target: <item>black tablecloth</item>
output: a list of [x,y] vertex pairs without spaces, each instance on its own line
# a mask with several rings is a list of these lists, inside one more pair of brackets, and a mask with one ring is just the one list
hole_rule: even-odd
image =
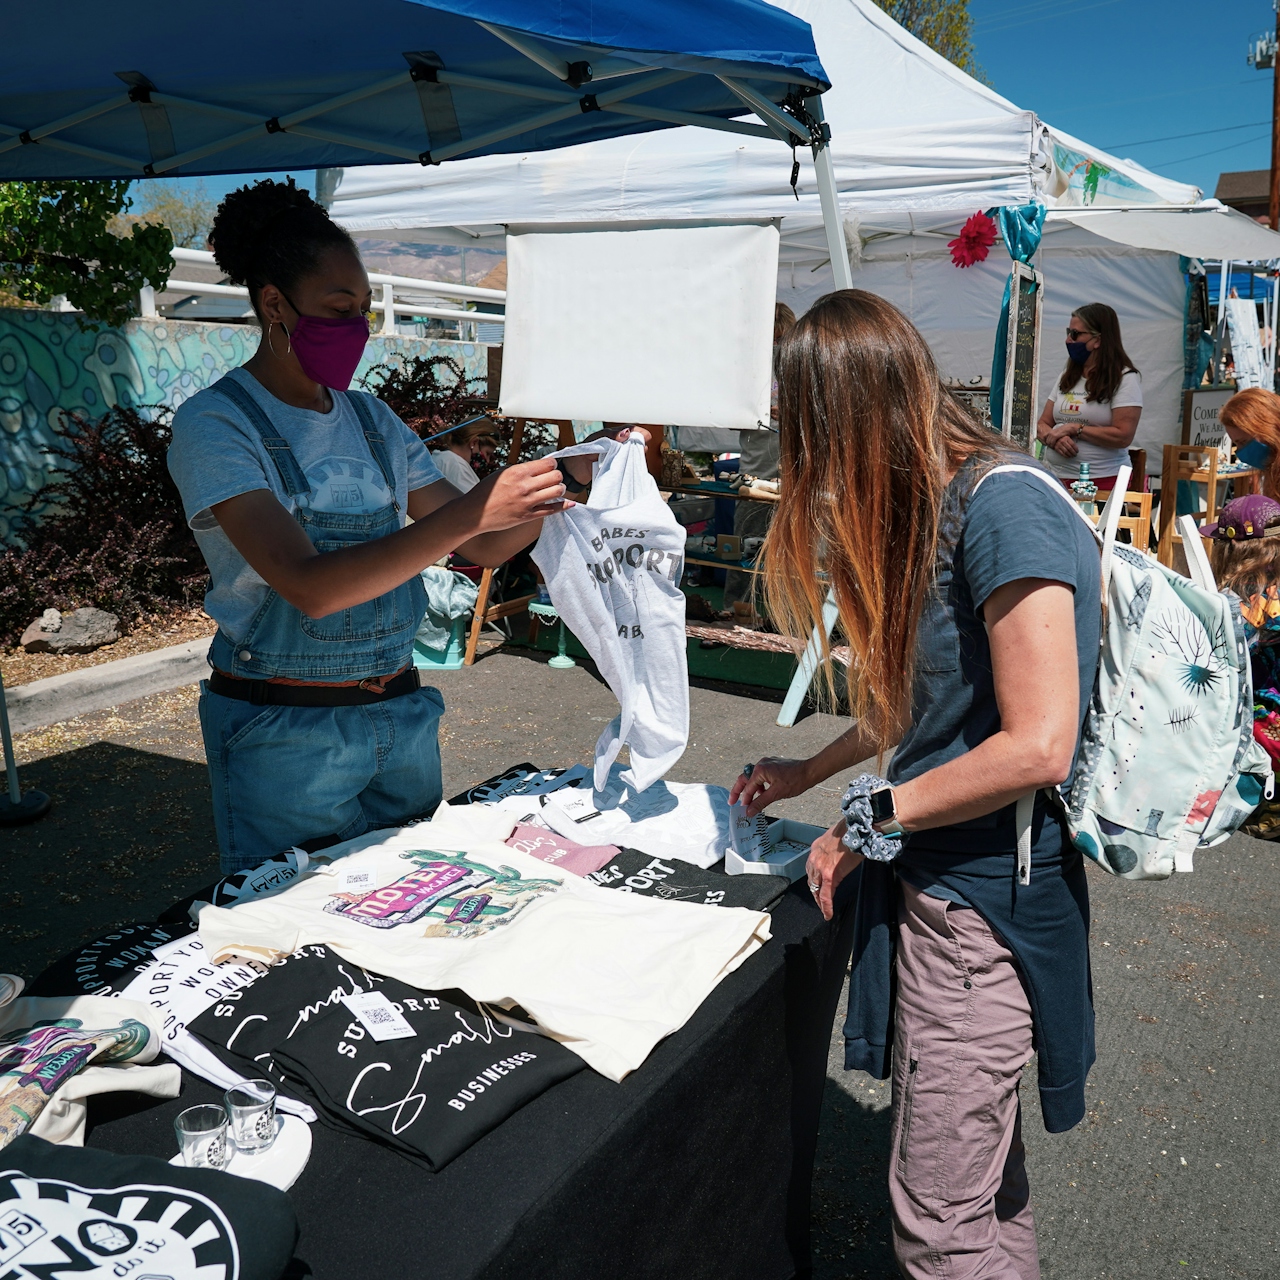
[[[830,1031],[850,951],[851,910],[844,909],[830,925],[823,921],[801,880],[774,908],[772,940],[719,985],[685,1027],[658,1045],[642,1068],[617,1085],[588,1069],[543,1094],[435,1175],[366,1140],[315,1124],[311,1161],[290,1194],[302,1229],[297,1254],[318,1280],[449,1280],[692,1279],[779,1280],[808,1273],[810,1188]],[[213,1087],[185,1073],[181,1099],[159,1103],[133,1095],[109,1095],[91,1100],[89,1146],[168,1157],[175,1151],[172,1120],[184,1106],[221,1099]]]

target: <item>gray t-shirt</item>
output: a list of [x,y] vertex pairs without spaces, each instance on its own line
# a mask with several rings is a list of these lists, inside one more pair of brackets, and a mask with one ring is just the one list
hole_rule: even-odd
[[[936,585],[922,613],[917,634],[912,723],[891,762],[888,778],[897,785],[961,756],[998,731],[1000,720],[994,689],[989,638],[981,614],[983,604],[997,588],[1019,579],[1036,578],[1065,583],[1074,593],[1080,722],[1090,701],[1099,658],[1100,616],[1100,561],[1096,542],[1065,500],[1034,475],[1007,473],[990,476],[969,499],[976,476],[968,465],[957,474],[944,499]],[[979,819],[912,835],[911,844],[935,849],[952,848],[996,853],[1013,838],[1011,807]],[[1032,466],[1024,454],[1006,460]],[[1053,689],[1043,690],[1045,699],[1054,697]]]
[[[249,491],[269,490],[292,515],[297,506],[317,512],[369,513],[389,504],[392,496],[365,439],[358,418],[342,393],[333,393],[334,406],[328,414],[292,407],[275,398],[248,372],[241,367],[226,373],[257,400],[278,433],[286,439],[311,488],[294,504],[258,433],[224,395],[207,388],[184,402],[174,414],[172,443],[167,456],[168,468],[182,496],[184,511],[212,576],[204,609],[233,641],[240,641],[270,588],[234,547],[209,510],[213,505]],[[404,513],[408,494],[442,479],[421,440],[384,404],[369,396],[375,424],[386,442],[395,481],[395,498]]]

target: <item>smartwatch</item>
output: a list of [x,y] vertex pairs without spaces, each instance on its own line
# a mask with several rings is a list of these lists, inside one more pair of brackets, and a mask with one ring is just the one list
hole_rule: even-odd
[[886,785],[871,792],[868,797],[872,819],[872,828],[880,834],[890,836],[902,836],[907,834],[897,819],[894,787]]

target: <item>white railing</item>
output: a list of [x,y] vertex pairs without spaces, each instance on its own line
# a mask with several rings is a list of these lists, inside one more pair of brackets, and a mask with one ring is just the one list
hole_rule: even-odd
[[[470,324],[505,323],[505,315],[439,305],[438,299],[457,299],[463,302],[483,302],[505,304],[505,291],[371,272],[368,278],[376,293],[371,309],[382,314],[381,332],[396,333],[396,319],[402,317],[435,318]],[[185,280],[171,277],[165,287],[166,291],[208,296],[249,298],[249,289],[239,286]],[[205,251],[175,247],[170,254],[176,263],[194,263],[208,267],[215,267],[214,254]],[[140,314],[145,317],[158,316],[154,289],[148,285],[140,291]]]

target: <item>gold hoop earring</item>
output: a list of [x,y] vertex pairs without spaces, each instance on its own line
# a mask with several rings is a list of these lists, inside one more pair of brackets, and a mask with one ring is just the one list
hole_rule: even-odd
[[269,322],[266,338],[267,344],[270,352],[276,359],[285,359],[292,353],[291,340],[287,329],[282,325],[281,326],[286,335],[287,348],[285,356],[281,356],[275,351],[273,341],[273,331],[277,322]]

